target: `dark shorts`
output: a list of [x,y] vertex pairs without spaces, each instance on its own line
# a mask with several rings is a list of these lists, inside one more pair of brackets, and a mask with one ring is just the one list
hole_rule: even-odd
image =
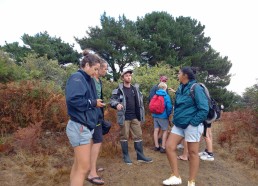
[[94,144],[101,143],[103,142],[103,138],[102,125],[100,124],[98,124],[94,130],[94,132],[92,138]]

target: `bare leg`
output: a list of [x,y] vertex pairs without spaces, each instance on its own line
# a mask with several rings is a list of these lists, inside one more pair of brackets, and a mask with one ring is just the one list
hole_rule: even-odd
[[208,152],[212,153],[213,152],[212,141],[212,133],[211,128],[207,128],[207,133],[205,139]]
[[166,143],[166,149],[167,157],[169,161],[172,173],[177,177],[179,177],[178,167],[177,160],[177,146],[181,141],[183,138],[183,137],[176,134],[171,133]]
[[167,138],[168,134],[168,132],[166,129],[164,132],[163,130],[162,143],[162,148],[164,148],[165,150]]
[[160,129],[159,128],[155,128],[154,131],[154,139],[155,147],[159,148],[157,147],[159,147],[158,138],[159,133]]
[[187,143],[184,139],[183,141],[184,147],[183,154],[180,156],[178,157],[182,160],[183,160],[187,161],[188,159],[189,154],[188,153],[188,148]]
[[[99,154],[102,143],[97,143],[92,145],[91,154],[91,167],[90,172],[88,176],[88,178],[99,177],[97,173],[96,167],[97,161]],[[97,180],[97,179],[93,181],[100,183],[104,183],[104,181],[102,180]]]
[[199,169],[199,158],[198,154],[199,148],[199,142],[188,142],[188,148],[190,161],[189,166],[190,173],[189,177],[189,181],[191,180],[195,180],[196,177]]
[[90,160],[91,148],[91,144],[86,144],[88,145],[84,145],[78,146],[74,148],[75,158],[70,177],[71,186],[83,186],[85,178],[86,175],[90,168]]
[[158,138],[161,139],[162,139],[162,134],[163,134],[161,129],[160,131],[159,129]]
[[74,156],[74,163],[73,163],[70,175],[70,179],[71,181],[73,177],[75,172],[75,165],[77,164],[76,159]]

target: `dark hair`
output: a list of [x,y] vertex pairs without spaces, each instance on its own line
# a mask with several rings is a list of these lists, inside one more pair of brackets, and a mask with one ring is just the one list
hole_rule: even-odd
[[87,63],[88,63],[90,67],[91,67],[99,63],[101,63],[101,58],[96,54],[87,49],[85,49],[82,53],[84,57],[83,58],[80,62],[80,67],[83,68],[84,68]]
[[195,80],[196,78],[196,68],[192,67],[184,67],[182,68],[181,69],[182,73],[187,75],[189,80]]

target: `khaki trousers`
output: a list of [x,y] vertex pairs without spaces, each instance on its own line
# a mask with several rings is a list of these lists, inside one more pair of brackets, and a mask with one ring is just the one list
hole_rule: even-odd
[[129,131],[131,132],[133,140],[136,141],[141,141],[142,139],[142,131],[140,122],[136,119],[132,119],[134,120],[127,120],[125,121],[123,126],[121,126],[120,136],[120,140],[123,141],[127,141],[129,138]]

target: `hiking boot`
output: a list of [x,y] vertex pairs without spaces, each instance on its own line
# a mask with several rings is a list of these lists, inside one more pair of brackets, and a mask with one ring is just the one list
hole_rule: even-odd
[[162,147],[160,147],[160,153],[166,153],[166,149]]
[[128,142],[126,141],[120,141],[122,149],[123,157],[124,162],[128,165],[132,165],[132,162],[129,155],[128,150]]
[[152,162],[152,159],[147,157],[146,158],[143,152],[143,148],[142,141],[138,141],[140,142],[134,142],[134,146],[137,154],[137,161],[142,162],[148,163]]
[[201,156],[200,159],[204,161],[214,161],[214,155],[212,154],[208,154],[205,156]]
[[152,150],[156,151],[160,151],[160,147],[154,147],[154,149]]
[[163,181],[163,185],[168,185],[166,186],[173,185],[178,185],[182,184],[182,180],[180,176],[178,177],[177,177],[173,175],[171,177]]
[[188,181],[188,186],[195,186],[195,181]]

